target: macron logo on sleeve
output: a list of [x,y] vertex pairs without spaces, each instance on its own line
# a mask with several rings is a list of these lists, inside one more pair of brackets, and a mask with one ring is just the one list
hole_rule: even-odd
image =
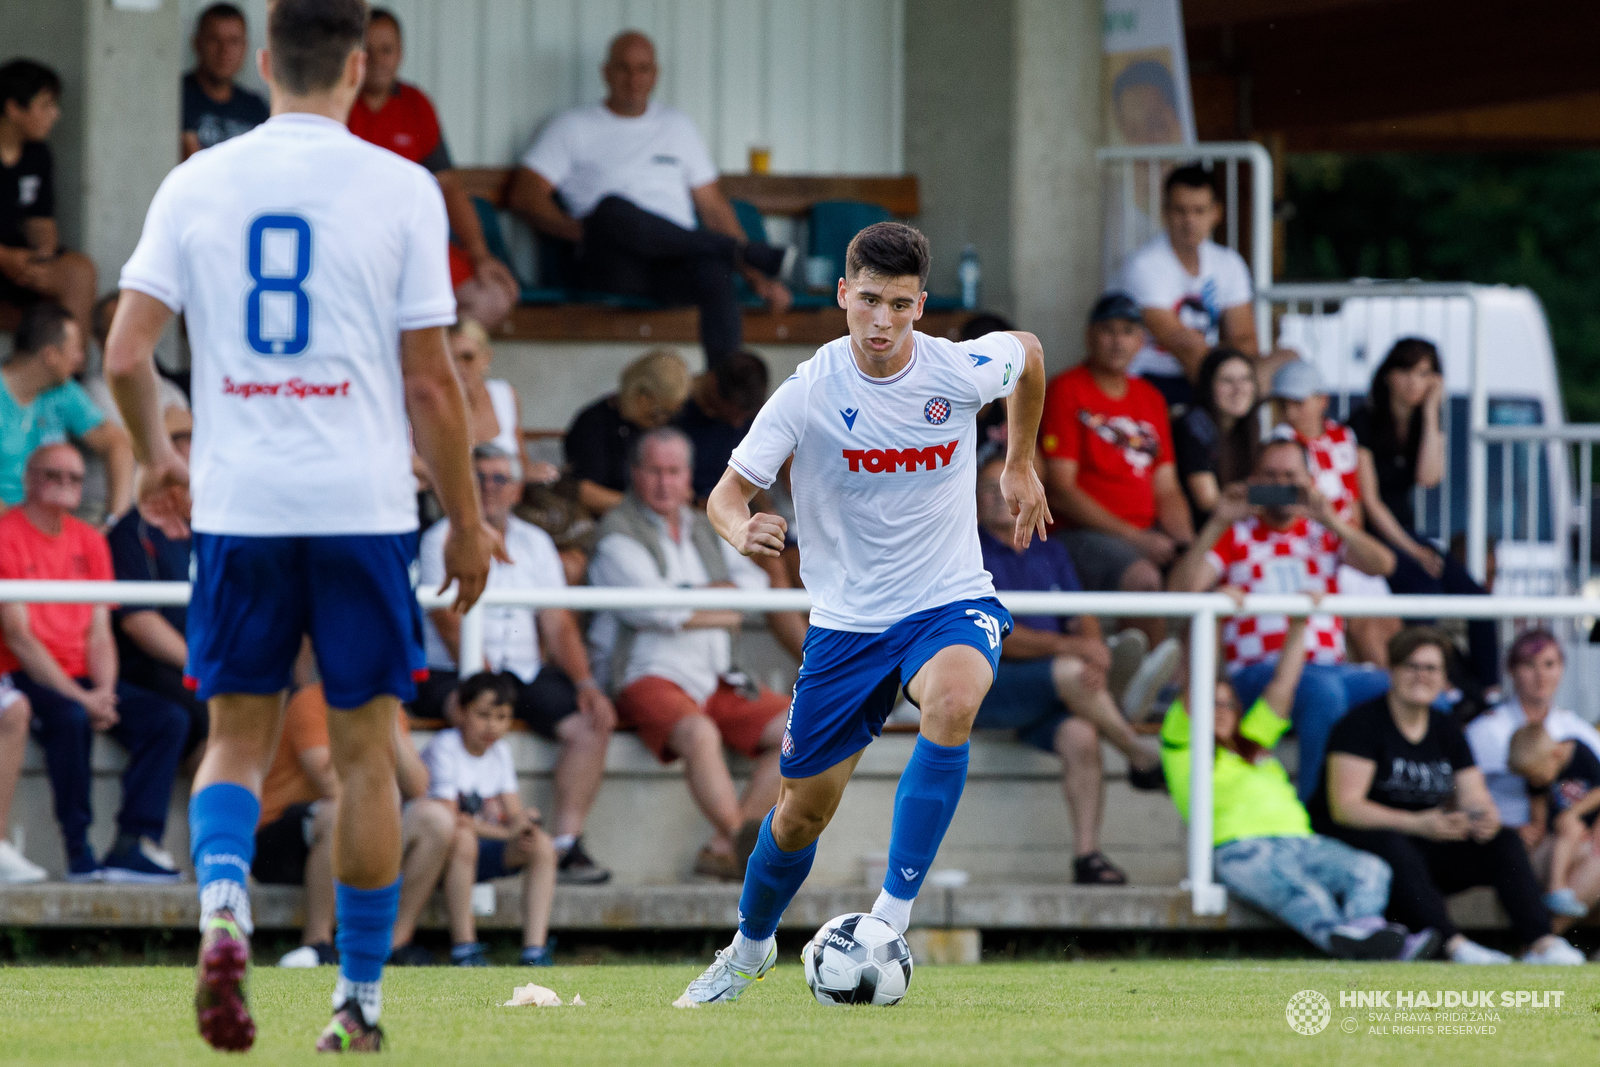
[[992,357],[985,356],[977,353],[968,352],[968,356],[973,360],[973,365],[975,369],[983,366],[992,361]]
[[941,445],[904,449],[842,449],[842,456],[848,463],[850,472],[894,473],[902,467],[908,472],[916,471],[919,467],[928,471],[948,466],[959,441],[951,441]]

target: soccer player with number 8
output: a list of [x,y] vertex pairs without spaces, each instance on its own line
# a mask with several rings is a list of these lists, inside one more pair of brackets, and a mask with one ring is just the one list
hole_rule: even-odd
[[[259,68],[271,90],[273,118],[251,132],[196,154],[169,174],[150,206],[141,240],[121,274],[122,296],[108,342],[107,373],[142,467],[138,504],[148,520],[173,536],[194,535],[187,673],[210,706],[211,735],[190,802],[191,849],[203,916],[196,1003],[199,1032],[216,1049],[249,1049],[256,1030],[243,992],[252,926],[248,890],[261,783],[281,728],[284,692],[304,635],[309,635],[328,698],[332,764],[339,780],[334,851],[340,966],[331,1021],[316,1046],[323,1051],[377,1051],[381,976],[398,904],[401,833],[395,774],[396,717],[424,665],[420,614],[411,575],[418,551],[410,456],[413,435],[450,519],[445,585],[457,582],[456,610],[469,608],[486,584],[490,556],[504,551],[480,518],[463,400],[443,334],[455,318],[443,200],[427,170],[349,134],[344,121],[364,79],[365,0],[274,0]],[[191,466],[179,459],[163,432],[152,351],[171,314],[184,312],[191,346],[195,426]]]

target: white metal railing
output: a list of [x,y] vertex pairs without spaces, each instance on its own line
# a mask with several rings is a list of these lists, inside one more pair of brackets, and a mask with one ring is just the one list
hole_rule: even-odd
[[[1141,145],[1102,147],[1095,152],[1106,194],[1107,218],[1115,225],[1103,235],[1102,272],[1108,282],[1115,277],[1125,256],[1162,231],[1160,217],[1161,189],[1170,165],[1198,163],[1212,171],[1221,163],[1224,205],[1223,244],[1245,256],[1250,266],[1255,288],[1258,292],[1272,284],[1272,222],[1273,168],[1271,156],[1263,145],[1253,142],[1215,142],[1197,144]],[[1241,248],[1241,162],[1250,168],[1249,205],[1249,248]],[[1266,340],[1270,323],[1263,309],[1257,309],[1257,336]]]
[[[1001,592],[997,597],[1016,614],[1189,617],[1190,665],[1187,705],[1191,725],[1190,810],[1187,864],[1192,909],[1196,915],[1220,915],[1226,910],[1226,892],[1213,878],[1213,847],[1214,679],[1217,665],[1217,621],[1230,615],[1327,613],[1347,617],[1572,619],[1600,614],[1600,598],[1564,597],[1453,596],[1325,597],[1315,605],[1306,596],[1264,595],[1247,597],[1242,607],[1221,593],[1101,593]],[[632,607],[731,609],[754,613],[808,609],[809,597],[802,590],[660,589],[560,587],[534,590],[490,590],[462,620],[461,663],[482,662],[482,606],[487,604],[583,610],[611,610]],[[189,585],[174,582],[0,581],[0,602],[105,603],[175,606],[188,603]],[[424,591],[417,596],[424,608],[449,606],[451,597]]]

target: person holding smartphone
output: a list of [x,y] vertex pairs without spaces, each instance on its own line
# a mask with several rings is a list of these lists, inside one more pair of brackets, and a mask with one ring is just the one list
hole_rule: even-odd
[[[1227,486],[1194,543],[1173,568],[1169,586],[1175,591],[1204,592],[1220,586],[1245,593],[1337,594],[1339,565],[1346,563],[1365,574],[1384,574],[1393,568],[1393,553],[1382,543],[1341,519],[1311,482],[1304,447],[1292,439],[1276,439],[1263,444],[1249,482]],[[1346,662],[1344,621],[1321,612],[1309,618],[1304,645],[1307,662],[1296,688],[1290,716],[1300,741],[1299,795],[1304,802],[1318,773],[1328,733],[1351,706],[1382,694],[1389,683],[1382,670]],[[1290,625],[1284,615],[1237,616],[1226,620],[1223,633],[1225,664],[1242,707],[1251,707],[1271,681]]]
[[1468,964],[1511,963],[1511,956],[1468,940],[1451,921],[1445,896],[1475,886],[1491,886],[1525,949],[1520,960],[1532,964],[1583,964],[1584,954],[1552,931],[1552,918],[1517,832],[1504,826],[1464,735],[1449,716],[1433,707],[1446,685],[1451,642],[1429,626],[1402,629],[1389,643],[1390,691],[1354,708],[1331,732],[1326,769],[1308,806],[1314,830],[1385,859],[1392,871],[1388,918],[1414,929],[1431,928],[1442,934],[1444,954],[1453,962]]

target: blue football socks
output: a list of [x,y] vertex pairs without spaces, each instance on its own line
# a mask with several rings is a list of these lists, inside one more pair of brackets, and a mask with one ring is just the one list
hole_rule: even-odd
[[886,893],[901,900],[914,900],[952,820],[964,788],[969,758],[969,743],[951,747],[938,745],[919,735],[912,755],[899,781],[890,836],[888,869],[883,888]]
[[781,916],[809,873],[817,850],[815,842],[791,853],[778,848],[771,831],[772,811],[762,822],[756,845],[749,859],[739,906],[740,915],[739,932],[752,942],[763,942],[773,936]]
[[364,891],[336,881],[337,946],[340,958],[340,972],[333,1003],[336,1010],[351,998],[358,1002],[369,1026],[377,1023],[381,1008],[381,977],[384,963],[390,953],[392,929],[397,915],[401,881],[397,878],[390,886]]
[[202,931],[217,912],[227,909],[247,937],[253,928],[247,884],[254,853],[254,835],[260,812],[259,801],[249,789],[233,783],[217,783],[194,793],[189,806],[191,853],[200,901]]

